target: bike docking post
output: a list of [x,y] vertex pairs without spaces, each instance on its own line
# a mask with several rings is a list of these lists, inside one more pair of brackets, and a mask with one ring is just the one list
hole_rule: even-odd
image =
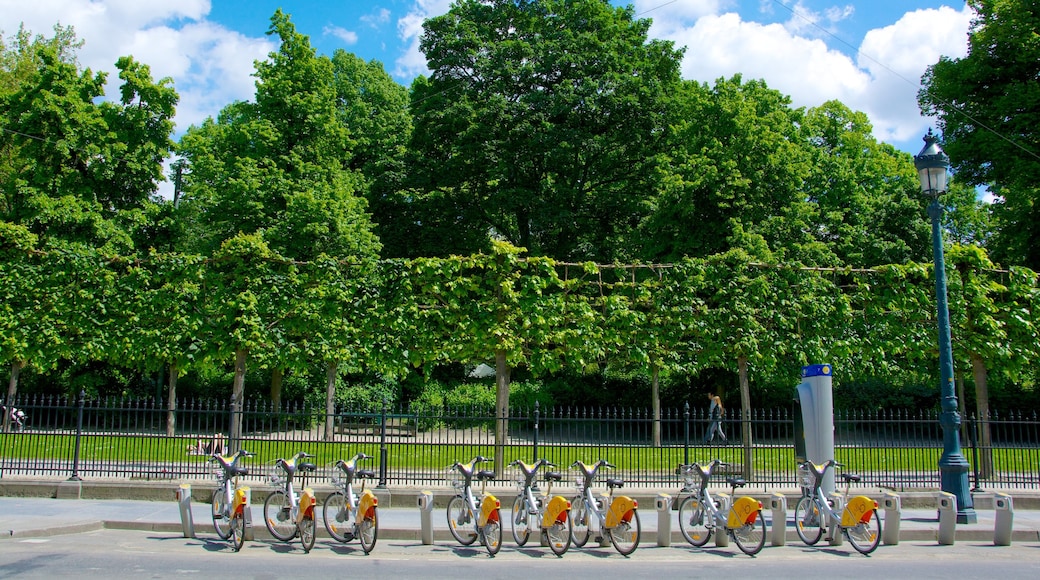
[[716,547],[727,547],[729,544],[729,535],[727,532],[727,518],[732,505],[732,497],[725,492],[714,495],[718,504],[718,516],[716,520],[716,527],[714,535],[715,543]]
[[242,486],[238,488],[243,491],[245,495],[245,501],[242,507],[243,511],[243,519],[244,523],[243,536],[244,541],[254,541],[254,532],[252,523],[251,506],[251,488],[246,486]]
[[837,518],[827,517],[827,529],[829,546],[839,546],[843,544],[843,535],[839,531],[840,519],[845,507],[844,502],[844,496],[838,492],[834,492],[827,498],[833,511]]
[[420,512],[420,537],[422,545],[432,545],[434,542],[434,537],[432,519],[432,514],[434,501],[434,497],[431,491],[424,490],[419,492],[417,501]]
[[770,541],[772,546],[784,546],[786,542],[787,499],[782,493],[776,492],[771,495],[770,502],[771,513],[772,519],[770,529]]
[[940,545],[953,545],[955,542],[957,509],[956,498],[954,494],[947,492],[939,492],[938,503],[938,512],[939,526],[937,540]]
[[899,541],[901,513],[901,499],[898,494],[891,492],[885,492],[882,499],[882,506],[884,510],[884,526],[882,534],[882,540],[885,545],[898,545]]
[[[595,529],[596,539],[598,543],[598,547],[602,548],[610,546],[610,542],[605,530],[603,528],[603,520],[597,517],[590,517],[590,528],[595,524]],[[597,498],[597,503],[600,510],[604,511],[609,510],[610,505],[609,503],[611,498],[610,494],[606,492],[601,492]]]
[[176,492],[176,498],[178,502],[181,522],[182,524],[183,537],[188,538],[195,538],[191,505],[191,485],[187,483],[181,484]]
[[661,547],[667,547],[671,545],[671,511],[672,497],[666,493],[659,493],[656,498],[655,505],[658,516],[657,541],[657,545]]
[[1011,545],[1012,535],[1013,513],[1013,504],[1012,497],[1007,494],[997,492],[994,496],[995,523],[994,534],[994,545],[999,546],[1007,546]]

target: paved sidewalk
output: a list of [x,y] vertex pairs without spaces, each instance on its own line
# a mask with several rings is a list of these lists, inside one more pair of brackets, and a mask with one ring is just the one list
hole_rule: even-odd
[[[140,530],[183,535],[179,505],[172,493],[165,501],[114,499],[59,499],[47,497],[0,497],[0,539],[53,536],[104,529]],[[415,490],[393,491],[381,490],[379,538],[420,541],[421,513],[417,506]],[[900,541],[936,541],[939,526],[936,508],[904,507],[900,520]],[[996,514],[981,498],[976,500],[977,523],[956,525],[956,540],[993,543]],[[1016,509],[1013,513],[1013,543],[1040,543],[1040,509]],[[653,497],[646,497],[646,490],[638,490],[640,494],[640,517],[643,531],[641,544],[657,543],[660,517]],[[214,536],[208,503],[197,499],[210,488],[193,488],[192,515],[195,533],[200,536]],[[436,541],[450,540],[446,525],[443,505],[450,494],[447,490],[438,490],[436,506],[431,514]],[[262,503],[255,503],[267,494],[255,489],[252,508],[254,536],[258,539],[271,538],[262,523]],[[685,543],[678,531],[676,511],[669,511],[665,515],[673,543]],[[785,535],[788,543],[799,543],[791,523],[794,502],[789,500]],[[772,514],[767,503],[764,511],[769,531],[773,529]],[[512,495],[500,496],[504,507],[511,505]],[[507,545],[511,543],[507,524],[504,534]],[[319,520],[319,535],[325,535],[324,527]],[[884,521],[885,511],[879,510]]]

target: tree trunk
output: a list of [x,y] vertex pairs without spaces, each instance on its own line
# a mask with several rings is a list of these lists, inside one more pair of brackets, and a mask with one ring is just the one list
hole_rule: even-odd
[[5,403],[6,410],[3,414],[2,422],[3,432],[6,433],[10,431],[10,419],[11,411],[17,391],[18,381],[21,369],[26,365],[26,360],[17,360],[12,363],[8,392]]
[[175,436],[176,432],[176,390],[179,371],[176,362],[169,365],[167,419],[167,436]]
[[282,384],[283,384],[284,372],[282,369],[276,368],[272,371],[270,390],[270,397],[273,409],[277,412],[281,410]]
[[661,409],[659,391],[659,366],[654,364],[652,372],[652,398],[653,420],[653,446],[658,448],[661,447]]
[[248,349],[237,349],[236,354],[235,371],[233,383],[233,389],[231,401],[231,421],[228,453],[235,452],[240,448],[240,441],[242,434],[242,416],[244,400],[244,385],[246,370],[246,362],[248,353]]
[[976,391],[976,410],[977,414],[976,423],[979,427],[979,439],[977,443],[980,455],[979,460],[979,466],[980,478],[989,479],[993,473],[993,465],[992,446],[990,426],[990,412],[988,396],[988,373],[984,361],[980,355],[972,353],[971,360]]
[[505,447],[508,435],[510,371],[506,358],[506,352],[498,349],[495,354],[496,366],[496,399],[495,468],[496,478],[501,478],[504,471]]
[[326,402],[325,407],[326,411],[325,430],[325,440],[330,441],[334,438],[335,420],[335,405],[336,381],[338,374],[338,361],[329,361],[327,365],[326,384]]
[[744,448],[743,477],[750,482],[753,478],[753,463],[751,417],[750,399],[748,373],[748,361],[746,356],[738,356],[739,386],[741,402],[741,427],[742,443]]

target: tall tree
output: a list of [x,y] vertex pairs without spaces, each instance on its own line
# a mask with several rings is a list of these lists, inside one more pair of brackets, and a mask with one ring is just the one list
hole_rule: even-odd
[[999,197],[994,210],[999,224],[991,246],[993,258],[1015,264],[1024,264],[1035,270],[1040,268],[1040,164],[1040,48],[1040,6],[1033,0],[967,0],[977,14],[969,30],[967,56],[957,59],[943,57],[926,71],[918,99],[923,114],[937,117],[944,141],[943,145],[960,180],[973,186],[987,186]]
[[412,99],[415,122],[412,144],[417,176],[412,196],[424,222],[440,229],[434,236],[441,252],[467,252],[488,247],[489,235],[528,249],[534,255],[607,261],[630,257],[629,235],[645,211],[649,192],[654,190],[655,170],[664,143],[669,95],[678,87],[680,54],[670,43],[648,39],[649,20],[635,20],[633,8],[613,8],[607,0],[460,0],[445,15],[425,21],[421,46],[433,74],[412,84]]

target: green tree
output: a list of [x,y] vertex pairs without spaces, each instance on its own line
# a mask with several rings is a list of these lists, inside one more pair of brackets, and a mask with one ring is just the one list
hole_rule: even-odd
[[489,235],[528,249],[532,255],[570,259],[610,261],[630,256],[630,236],[655,188],[655,170],[664,145],[670,94],[678,87],[680,54],[667,42],[647,39],[648,20],[635,20],[633,8],[614,8],[605,0],[463,0],[455,3],[446,15],[426,20],[421,45],[433,73],[412,83],[414,126],[412,147],[414,169],[413,214],[439,230],[429,236],[437,244],[433,251],[467,253],[488,248]]
[[1040,6],[1034,0],[967,0],[976,13],[969,31],[967,56],[957,59],[943,57],[926,71],[918,99],[923,114],[936,117],[943,136],[943,147],[950,157],[958,179],[971,186],[986,186],[999,197],[994,209],[998,226],[990,243],[991,252],[996,259],[1036,269],[1040,268],[1040,166],[1040,71]]

